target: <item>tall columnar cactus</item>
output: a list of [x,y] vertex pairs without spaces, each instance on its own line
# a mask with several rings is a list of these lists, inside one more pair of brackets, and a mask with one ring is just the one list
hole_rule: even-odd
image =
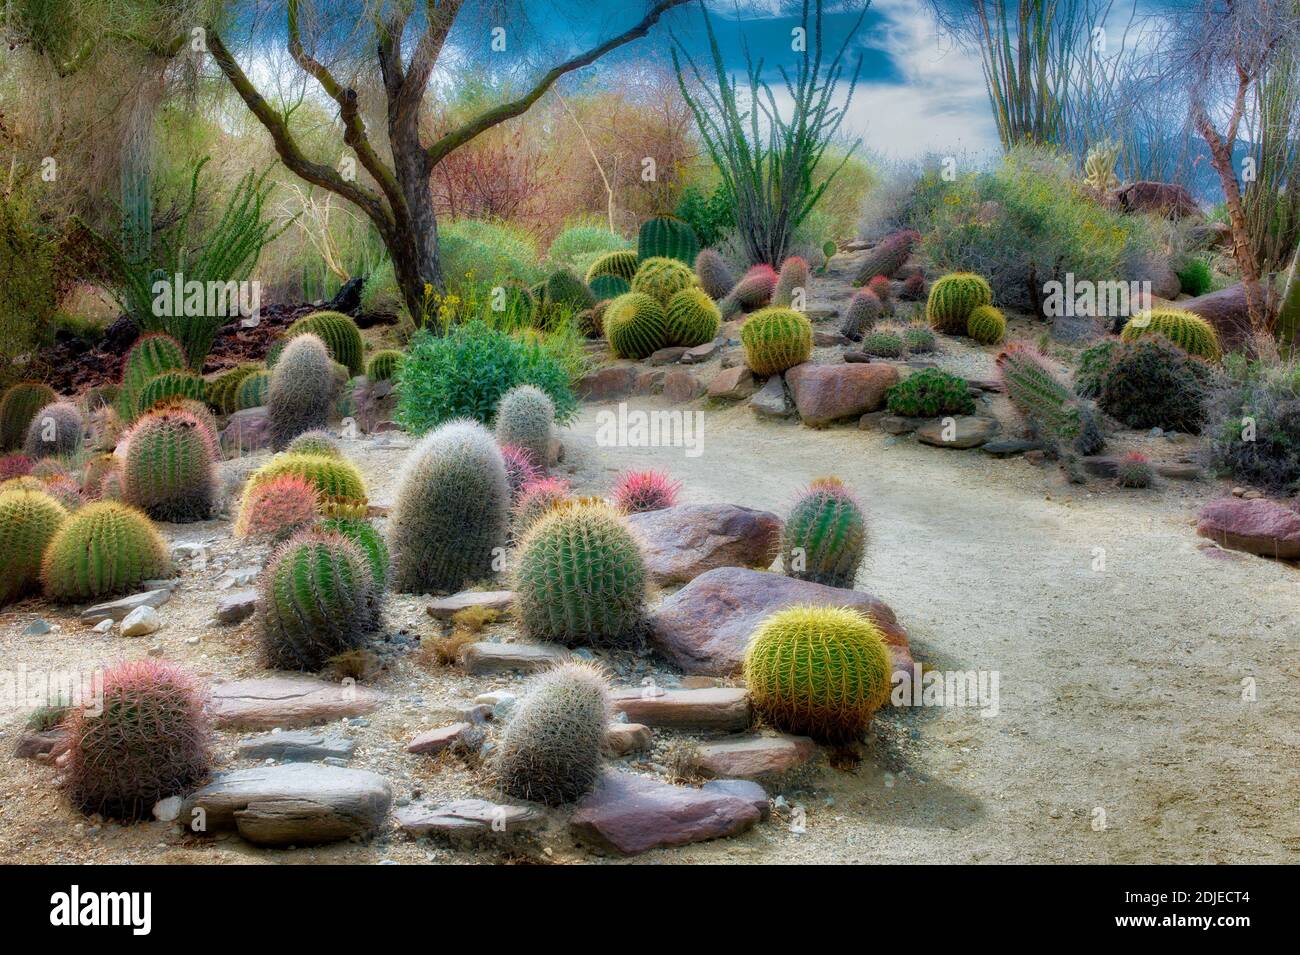
[[315,485],[305,478],[294,474],[282,474],[250,489],[242,501],[234,530],[235,536],[282,540],[296,532],[315,523],[321,512]]
[[1005,391],[1012,402],[1034,429],[1047,439],[1072,444],[1081,454],[1096,454],[1103,445],[1095,414],[1090,403],[1074,397],[1069,387],[1058,378],[1043,355],[1035,349],[1022,343],[1013,342],[998,356],[997,363]]
[[790,309],[774,306],[752,313],[741,326],[741,340],[747,363],[755,374],[765,376],[780,373],[809,359],[812,347],[812,327],[805,315]]
[[139,414],[139,396],[147,382],[167,371],[185,371],[187,360],[184,347],[173,337],[164,333],[147,333],[139,337],[129,349],[123,364],[117,406],[120,417],[127,422],[133,421]]
[[319,671],[333,656],[364,646],[375,621],[378,596],[368,560],[359,547],[339,533],[310,530],[297,533],[274,554],[261,578],[259,603],[262,643],[267,663],[274,668]]
[[854,281],[856,285],[864,285],[877,275],[882,275],[891,278],[903,267],[920,238],[917,232],[910,230],[903,230],[890,234],[882,239],[867,252]]
[[396,376],[404,361],[404,353],[396,349],[382,349],[373,354],[367,366],[366,375],[372,382],[387,381],[392,379]]
[[932,327],[941,332],[957,335],[965,334],[967,320],[971,312],[977,307],[992,304],[992,288],[985,279],[973,273],[957,272],[943,276],[932,284],[927,303],[927,318]]
[[671,258],[688,265],[694,261],[699,251],[699,242],[692,228],[683,220],[668,216],[659,216],[647,220],[639,229],[637,255],[642,262],[657,257]]
[[513,505],[511,516],[511,529],[513,536],[520,539],[538,519],[560,504],[570,500],[571,485],[563,479],[544,477],[524,483]]
[[1214,362],[1219,360],[1221,353],[1217,334],[1213,326],[1196,314],[1185,310],[1169,308],[1149,309],[1130,319],[1121,332],[1122,341],[1132,342],[1147,334],[1159,334],[1189,354]]
[[389,553],[383,537],[370,521],[362,518],[328,518],[319,524],[320,531],[340,534],[358,547],[367,560],[377,592],[382,592],[386,584],[389,571]]
[[39,382],[19,382],[6,390],[0,401],[0,450],[15,450],[21,447],[27,435],[29,423],[41,408],[58,400],[57,394],[48,386]]
[[208,404],[219,413],[228,415],[240,409],[237,401],[239,387],[246,378],[260,370],[258,365],[249,363],[240,365],[223,373],[215,379],[208,383],[206,398]]
[[712,341],[717,336],[721,321],[719,309],[710,296],[701,288],[691,287],[679,291],[669,299],[665,312],[667,336],[667,341],[675,345],[693,347]]
[[655,298],[645,294],[632,292],[614,299],[607,307],[604,316],[604,329],[606,337],[615,355],[622,358],[639,359],[646,357],[665,345],[667,338],[666,316],[663,308]]
[[67,764],[63,783],[73,805],[85,812],[125,820],[147,819],[157,801],[185,794],[206,779],[211,768],[209,723],[205,715],[206,687],[174,664],[150,659],[118,663],[104,672],[101,707],[72,707],[67,722]]
[[285,350],[290,340],[299,335],[313,334],[323,342],[331,358],[346,367],[350,376],[362,375],[365,369],[363,340],[359,329],[351,318],[339,312],[321,311],[306,316],[296,321],[286,330],[283,340]]
[[861,341],[865,335],[871,332],[883,313],[883,306],[876,294],[868,288],[857,290],[850,300],[840,331],[842,335],[853,341]]
[[707,248],[700,251],[695,260],[695,273],[701,288],[715,301],[724,299],[736,285],[736,279],[720,253],[713,249]]
[[310,481],[317,490],[318,502],[324,513],[335,514],[340,510],[350,513],[365,511],[367,506],[367,492],[365,483],[356,466],[346,459],[319,455],[289,454],[274,458],[251,475],[245,490],[245,498],[261,485],[285,474],[295,475]]
[[764,307],[770,303],[779,279],[778,275],[770,265],[760,263],[750,268],[725,297],[717,303],[724,320],[729,320],[741,311],[750,311]]
[[867,616],[849,608],[797,606],[773,613],[757,629],[745,654],[744,673],[755,711],[777,729],[830,742],[848,742],[861,738],[874,712],[889,700],[893,663],[879,627]]
[[126,502],[138,507],[155,520],[183,523],[207,519],[211,513],[216,495],[212,440],[197,417],[183,411],[150,412],[137,421],[124,439],[126,450],[123,472],[123,489]]
[[967,333],[969,337],[982,344],[989,345],[999,344],[1005,338],[1006,328],[1006,319],[1001,311],[990,305],[983,305],[973,309],[967,319]]
[[265,370],[259,370],[247,376],[240,382],[236,391],[236,402],[237,410],[244,410],[252,408],[265,406],[267,402],[267,395],[271,379],[271,373]]
[[651,296],[662,306],[666,306],[673,295],[693,285],[695,277],[689,267],[674,258],[657,257],[643,260],[631,284],[632,291]]
[[639,264],[637,251],[630,249],[621,249],[609,252],[597,258],[589,268],[585,278],[589,286],[599,277],[609,275],[621,278],[629,283],[635,275]]
[[552,429],[555,415],[554,404],[548,395],[537,387],[527,384],[514,386],[502,396],[497,405],[495,423],[496,435],[499,442],[525,449],[539,468],[545,469],[548,464]]
[[[782,264],[771,300],[773,305],[787,307],[795,303],[795,295],[799,293],[803,303],[806,303],[809,285],[809,269],[807,261],[798,256],[788,256]],[[805,310],[804,306],[798,310]]]
[[852,588],[864,556],[866,544],[866,521],[860,505],[837,478],[824,478],[813,481],[796,501],[784,526],[782,546],[782,564],[789,576],[835,587]]
[[490,432],[477,422],[459,420],[446,423],[423,438],[410,453],[399,477],[397,497],[390,518],[390,543],[393,590],[405,593],[458,590],[471,582],[489,577],[499,568],[495,560],[507,541],[509,493],[503,458]]
[[141,388],[136,396],[136,417],[153,409],[158,403],[174,399],[191,399],[203,402],[206,395],[206,384],[202,378],[191,372],[183,370],[170,370],[162,373],[148,380]]
[[655,470],[627,471],[617,478],[612,495],[615,505],[625,513],[640,513],[672,507],[676,503],[677,495],[681,488],[681,483],[673,480],[663,473]]
[[569,645],[624,645],[641,637],[647,573],[642,555],[624,516],[606,504],[593,502],[557,506],[535,521],[521,540],[515,578],[517,611],[524,630],[534,638]]
[[0,607],[38,587],[42,560],[46,548],[68,516],[67,510],[52,497],[42,491],[17,489],[0,493]]
[[172,567],[166,544],[148,517],[135,508],[118,502],[102,501],[86,505],[66,520],[49,544],[43,558],[41,574],[45,597],[58,602],[78,602],[130,591],[144,580],[161,578],[171,574]]
[[493,774],[498,788],[507,796],[556,806],[575,801],[588,792],[598,780],[603,766],[603,747],[611,713],[607,679],[597,667],[583,663],[565,663],[534,678],[507,725],[494,757]]
[[512,505],[517,502],[524,486],[542,477],[542,470],[535,461],[531,452],[523,448],[507,443],[501,443],[500,448],[505,467]]
[[313,334],[301,334],[293,338],[286,346],[272,374],[267,401],[272,449],[283,450],[292,439],[305,432],[325,428],[333,402],[338,393],[339,385],[325,344]]
[[313,430],[301,433],[291,440],[285,450],[289,454],[302,454],[338,458],[343,458],[343,454],[338,444],[326,430]]
[[65,458],[75,456],[81,449],[85,424],[79,408],[71,401],[58,401],[40,408],[30,421],[23,449],[24,454],[34,459],[48,457]]
[[630,281],[617,275],[598,275],[590,281],[589,287],[594,298],[599,302],[610,300],[631,291]]

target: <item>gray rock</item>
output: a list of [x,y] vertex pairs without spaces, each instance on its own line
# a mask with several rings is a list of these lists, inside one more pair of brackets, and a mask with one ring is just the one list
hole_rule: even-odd
[[399,830],[412,838],[439,836],[458,842],[509,839],[518,834],[533,831],[545,825],[546,819],[545,813],[537,807],[493,803],[482,799],[465,799],[437,806],[414,804],[397,809],[393,814]]
[[917,429],[917,437],[920,442],[937,447],[963,450],[977,447],[987,442],[998,432],[1000,426],[997,420],[993,418],[970,415],[961,415],[956,417],[936,419]]
[[1005,458],[1023,454],[1032,450],[1042,450],[1044,446],[1039,442],[1022,439],[1005,439],[997,441],[991,441],[981,446],[981,451],[995,458]]
[[134,637],[147,635],[157,631],[162,625],[161,618],[155,609],[145,604],[132,609],[121,622],[121,635],[125,637]]
[[514,601],[515,596],[513,591],[504,590],[500,591],[464,591],[447,597],[434,600],[427,608],[428,615],[436,619],[450,619],[456,612],[473,607],[497,611],[504,614],[509,611]]
[[676,363],[681,359],[687,350],[684,346],[669,346],[658,350],[651,354],[647,360],[649,365],[654,366],[658,366]]
[[43,619],[38,619],[29,624],[23,631],[24,636],[34,636],[47,634],[53,632],[53,628],[48,622]]
[[782,520],[773,513],[729,504],[695,505],[688,504],[630,515],[629,522],[643,549],[647,568],[656,582],[662,584],[688,582],[706,571],[723,566],[770,566],[777,554],[782,526]]
[[491,642],[476,642],[466,647],[462,658],[465,672],[471,675],[484,675],[505,672],[533,672],[549,668],[570,658],[571,652],[562,646],[551,644],[511,644]]
[[931,422],[935,419],[906,417],[884,413],[879,419],[878,424],[880,430],[893,435],[901,435],[913,432]]
[[331,683],[306,675],[282,675],[228,682],[213,686],[208,706],[209,712],[217,728],[262,730],[311,726],[374,711],[387,697],[384,693],[356,685]]
[[771,808],[766,790],[759,783],[746,779],[717,779],[706,782],[702,787],[702,791],[723,793],[749,802],[760,812],[760,821],[765,821],[769,818]]
[[217,618],[222,624],[231,625],[237,624],[248,618],[254,613],[258,596],[256,589],[249,588],[231,592],[223,596],[218,603],[216,614]]
[[718,341],[713,341],[685,350],[680,359],[680,364],[697,364],[706,362],[715,356],[718,352],[720,347]]
[[145,606],[156,609],[166,603],[172,595],[172,590],[167,588],[159,588],[135,594],[115,600],[95,605],[82,612],[80,618],[83,623],[93,625],[105,620],[122,621],[130,612],[138,607]]
[[786,397],[783,380],[780,375],[775,375],[768,378],[765,384],[750,398],[749,406],[759,417],[784,418],[791,418],[794,413],[793,407]]
[[265,734],[243,740],[238,744],[238,753],[241,758],[258,760],[274,759],[280,762],[310,762],[327,758],[350,759],[355,751],[356,741],[338,735],[300,730]]
[[751,717],[748,689],[733,687],[721,687],[694,689],[629,688],[615,688],[610,695],[613,712],[624,714],[629,722],[681,730],[700,730],[734,732],[749,728]]
[[152,813],[155,819],[162,822],[174,822],[179,816],[183,801],[180,796],[170,796],[155,803],[152,809]]

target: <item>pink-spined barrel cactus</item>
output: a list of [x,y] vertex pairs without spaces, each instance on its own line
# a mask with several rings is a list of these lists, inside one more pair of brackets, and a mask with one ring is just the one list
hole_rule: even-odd
[[499,445],[505,465],[512,505],[517,502],[525,486],[543,477],[542,470],[535,461],[530,451],[517,445],[507,443]]
[[619,476],[614,486],[613,497],[615,505],[626,513],[638,513],[672,507],[676,502],[681,483],[673,480],[663,473],[655,470],[629,471]]
[[242,503],[235,527],[235,536],[277,540],[283,540],[296,531],[314,523],[321,514],[316,486],[304,477],[293,474],[281,474],[251,489]]

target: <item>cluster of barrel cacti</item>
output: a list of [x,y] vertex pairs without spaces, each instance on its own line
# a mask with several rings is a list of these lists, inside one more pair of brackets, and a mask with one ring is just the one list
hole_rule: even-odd
[[208,519],[215,503],[216,491],[214,463],[218,455],[214,436],[204,422],[188,411],[176,409],[150,412],[138,420],[123,438],[126,449],[122,472],[123,495],[126,502],[140,508],[153,519],[181,523]]
[[956,272],[943,276],[932,284],[927,302],[927,319],[935,330],[949,334],[961,335],[966,333],[968,319],[972,311],[981,306],[991,305],[993,299],[991,286],[982,276],[968,272]]
[[47,547],[43,558],[41,575],[45,597],[60,602],[77,602],[128,592],[145,580],[163,578],[171,573],[172,565],[166,544],[147,516],[131,506],[116,501],[101,501],[86,505],[65,520]]
[[329,357],[346,368],[349,376],[361,375],[365,372],[364,344],[359,328],[349,316],[334,311],[321,311],[306,316],[292,323],[278,343],[280,347],[269,356],[268,364],[273,367],[278,364],[290,342],[299,335],[311,334],[317,337],[326,347]]
[[261,485],[285,474],[298,476],[310,482],[316,490],[318,503],[324,513],[334,516],[362,513],[366,511],[368,501],[366,484],[356,466],[344,458],[317,454],[286,454],[272,459],[251,475],[245,487],[244,502]]
[[145,382],[136,398],[135,418],[146,413],[161,403],[181,399],[204,401],[207,393],[207,385],[199,375],[184,369],[176,369],[162,372]]
[[238,401],[239,388],[243,381],[260,370],[258,365],[246,363],[224,372],[207,384],[206,402],[219,413],[229,415],[240,409]]
[[39,382],[19,382],[8,388],[0,399],[0,452],[20,449],[27,436],[30,423],[39,410],[56,401],[59,397],[49,386]]
[[851,588],[865,554],[866,542],[866,520],[861,507],[842,482],[834,477],[814,480],[795,502],[784,525],[781,550],[783,566],[788,576],[836,587]]
[[171,336],[163,333],[147,333],[137,338],[128,351],[123,363],[116,403],[119,416],[124,422],[132,422],[140,413],[141,395],[146,385],[153,379],[169,371],[184,371],[186,367],[186,353],[180,342]]
[[763,376],[777,374],[808,360],[812,347],[812,327],[805,315],[792,309],[772,306],[755,312],[748,317],[741,328],[741,340],[747,364],[755,374]]
[[640,471],[630,471],[619,475],[614,486],[612,496],[615,506],[626,513],[639,513],[673,507],[682,484],[662,472],[649,469]]
[[674,258],[662,257],[655,257],[642,261],[631,283],[632,292],[646,295],[654,299],[662,307],[666,307],[670,299],[677,293],[692,286],[695,277],[689,266]]
[[543,471],[534,460],[532,453],[525,449],[502,441],[500,448],[505,468],[512,506],[517,502],[525,486],[543,477]]
[[1127,342],[1132,342],[1144,335],[1155,334],[1162,336],[1189,354],[1213,362],[1219,361],[1221,352],[1217,334],[1213,326],[1203,318],[1189,311],[1171,308],[1158,308],[1145,311],[1129,319],[1121,333],[1121,338]]
[[271,380],[271,373],[263,369],[259,369],[245,377],[237,385],[235,402],[238,410],[243,410],[265,406]]
[[16,487],[0,492],[0,607],[39,587],[42,561],[47,547],[68,516],[68,511],[53,497],[38,487]]

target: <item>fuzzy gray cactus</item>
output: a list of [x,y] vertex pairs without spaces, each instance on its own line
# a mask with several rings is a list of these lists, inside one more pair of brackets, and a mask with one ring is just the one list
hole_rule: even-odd
[[46,457],[72,457],[81,449],[85,421],[76,405],[68,401],[57,401],[42,408],[34,414],[28,426],[23,452],[27,457],[35,459]]
[[553,401],[543,390],[531,385],[518,385],[505,393],[498,403],[496,414],[496,432],[499,443],[522,448],[530,454],[534,464],[543,469],[547,467],[551,434],[555,411]]
[[466,584],[492,575],[498,550],[506,545],[508,533],[509,491],[504,461],[493,435],[477,422],[463,419],[448,422],[423,438],[411,451],[398,478],[397,499],[390,516],[391,585],[395,592],[420,593],[461,590]]
[[293,337],[285,347],[272,373],[267,402],[272,448],[282,451],[292,439],[305,432],[324,428],[328,421],[329,412],[339,389],[339,382],[326,345],[315,334],[306,333]]
[[291,454],[305,454],[336,458],[340,458],[344,456],[337,442],[328,432],[322,429],[308,431],[302,432],[290,441],[286,449]]
[[737,280],[721,255],[715,249],[707,248],[700,251],[695,260],[695,272],[701,288],[715,301],[724,299],[735,286]]
[[782,264],[771,302],[774,305],[789,307],[793,306],[796,290],[802,289],[800,308],[802,309],[806,300],[809,283],[809,264],[800,256],[788,256]]
[[589,664],[567,663],[536,676],[502,735],[493,766],[497,786],[505,795],[555,806],[575,801],[593,788],[603,769],[602,751],[610,716],[609,687],[602,670]]
[[864,336],[871,331],[884,312],[883,304],[873,291],[864,288],[857,291],[850,300],[840,331],[843,336],[853,341],[862,341]]

